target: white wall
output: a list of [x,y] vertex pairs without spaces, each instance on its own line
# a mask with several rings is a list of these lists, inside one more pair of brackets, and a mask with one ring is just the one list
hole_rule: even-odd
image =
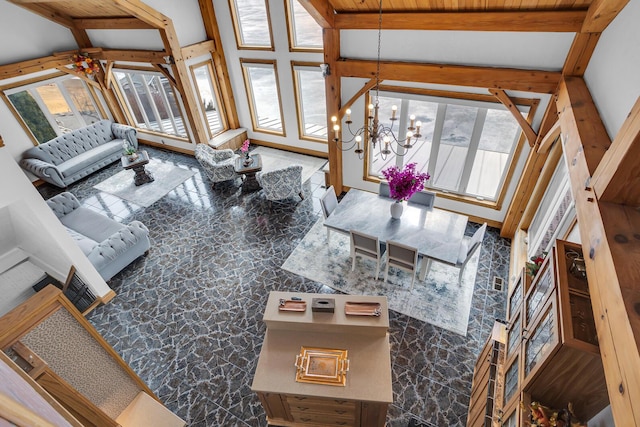
[[0,64],[7,64],[50,55],[55,52],[77,49],[77,45],[70,31],[63,27],[11,3],[7,1],[0,1]]
[[585,80],[609,135],[613,140],[640,94],[640,24],[640,0],[631,0],[608,27],[604,31],[585,72]]
[[[32,184],[26,177],[5,147],[0,149],[0,182],[6,183],[0,187],[0,209],[7,207],[10,213],[11,223],[2,225],[3,229],[10,229],[14,236],[13,238],[20,248],[34,255],[44,263],[51,271],[52,276],[64,280],[71,266],[75,265],[78,273],[97,296],[104,296],[111,290],[65,229]],[[6,250],[7,243],[3,238],[2,249]],[[0,284],[0,293],[1,287],[9,284]]]

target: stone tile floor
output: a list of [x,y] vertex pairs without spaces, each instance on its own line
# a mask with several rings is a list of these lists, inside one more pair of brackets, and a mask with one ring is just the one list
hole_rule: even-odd
[[[324,176],[320,171],[304,184],[305,201],[292,200],[273,204],[271,211],[260,192],[245,193],[239,188],[240,181],[216,185],[213,189],[193,157],[146,146],[150,155],[196,171],[195,175],[147,209],[94,189],[94,185],[118,172],[121,166],[116,163],[69,187],[84,204],[121,221],[140,220],[149,227],[152,247],[148,256],[139,259],[108,282],[118,296],[89,315],[89,320],[168,407],[192,426],[265,426],[265,414],[250,387],[265,328],[261,321],[263,308],[269,292],[273,290],[332,293],[332,289],[281,269],[281,265],[321,214],[318,197],[324,192]],[[392,311],[390,332],[394,401],[388,411],[387,426],[458,426],[465,425],[474,363],[481,347],[489,335],[495,319],[505,316],[505,291],[499,292],[492,289],[493,276],[501,277],[507,283],[510,242],[500,237],[498,230],[489,228],[481,252],[467,336],[458,335]],[[46,185],[39,188],[46,199],[61,191]],[[467,234],[472,234],[479,224],[469,224]]]

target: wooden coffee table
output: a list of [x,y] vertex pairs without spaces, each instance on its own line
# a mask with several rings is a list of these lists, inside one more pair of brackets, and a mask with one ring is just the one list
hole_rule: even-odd
[[143,150],[143,151],[138,152],[138,157],[134,160],[129,160],[127,156],[122,156],[121,161],[122,167],[127,170],[129,169],[133,169],[135,173],[134,180],[135,185],[138,186],[148,183],[153,182],[154,179],[151,173],[145,170],[145,165],[148,164],[150,159],[147,152]]
[[243,156],[236,159],[234,167],[235,172],[238,174],[244,175],[244,180],[242,186],[243,190],[250,191],[255,191],[260,189],[261,187],[256,178],[256,173],[262,170],[262,162],[260,154],[250,155],[251,163],[245,165],[245,157]]

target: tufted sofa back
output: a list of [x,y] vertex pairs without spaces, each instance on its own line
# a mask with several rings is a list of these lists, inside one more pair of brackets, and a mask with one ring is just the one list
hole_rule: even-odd
[[49,141],[32,148],[27,151],[27,157],[34,158],[56,165],[56,166],[78,155],[98,146],[114,139],[114,136],[112,132],[111,121],[107,120],[103,120],[93,124],[60,136]]

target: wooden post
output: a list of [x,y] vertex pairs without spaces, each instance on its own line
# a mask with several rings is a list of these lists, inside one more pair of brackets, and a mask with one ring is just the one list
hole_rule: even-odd
[[341,97],[340,75],[337,72],[336,62],[339,57],[340,47],[340,43],[339,30],[327,29],[323,30],[325,64],[329,64],[330,74],[325,77],[326,102],[327,120],[327,137],[329,160],[330,185],[333,185],[337,195],[343,192],[342,157],[342,152],[340,148],[333,140],[333,124],[331,121],[331,116],[339,116]]
[[[574,198],[583,250],[585,255],[589,287],[609,396],[616,426],[640,426],[640,310],[640,224],[640,214],[635,208],[598,200],[591,184],[591,177],[603,158],[610,144],[609,139],[589,92],[582,78],[572,77],[561,81],[557,102],[562,132],[563,148],[568,164],[569,177]],[[620,163],[608,166],[617,169],[624,165]],[[640,176],[640,171],[635,169],[635,177]]]

